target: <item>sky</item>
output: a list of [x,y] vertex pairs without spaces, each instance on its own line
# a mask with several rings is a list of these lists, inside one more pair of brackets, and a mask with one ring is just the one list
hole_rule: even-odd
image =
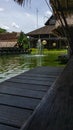
[[9,32],[17,32],[24,31],[22,32],[27,33],[43,26],[44,26],[44,24],[47,20],[52,15],[52,11],[50,9],[47,5],[45,1],[46,0],[31,0],[31,4],[28,3],[28,6],[26,2],[25,6],[21,6],[12,0],[0,0],[0,28],[4,28],[5,29]]

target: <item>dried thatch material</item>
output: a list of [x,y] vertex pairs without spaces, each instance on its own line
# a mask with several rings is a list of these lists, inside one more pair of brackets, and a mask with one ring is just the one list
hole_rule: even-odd
[[55,30],[55,25],[47,25],[43,27],[42,27],[26,34],[29,36],[38,35],[47,35],[47,33],[49,37],[49,33],[51,33],[54,28]]
[[15,33],[4,33],[0,34],[0,47],[14,47],[17,43],[17,41],[19,34]]

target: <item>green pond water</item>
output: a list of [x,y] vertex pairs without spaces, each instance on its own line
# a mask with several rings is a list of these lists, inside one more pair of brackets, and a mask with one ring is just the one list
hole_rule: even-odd
[[12,77],[22,73],[29,70],[30,69],[34,68],[38,66],[48,66],[49,64],[49,59],[48,55],[28,55],[22,54],[24,55],[12,55],[4,56],[0,56],[0,82],[1,82]]

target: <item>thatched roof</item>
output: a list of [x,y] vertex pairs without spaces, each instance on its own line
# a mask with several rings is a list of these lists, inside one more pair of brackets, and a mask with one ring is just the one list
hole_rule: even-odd
[[47,35],[48,34],[49,35],[55,27],[55,25],[47,25],[45,26],[40,28],[30,32],[25,35],[31,36],[36,35]]
[[5,41],[0,41],[0,48],[7,47],[12,47],[16,46],[17,42],[18,41],[11,42],[7,41],[9,42]]
[[56,21],[56,19],[54,15],[53,15],[46,21],[45,25],[55,25]]
[[17,37],[17,33],[1,33],[0,36],[0,40],[10,40],[17,39],[18,35]]
[[18,34],[16,33],[3,33],[1,34],[0,35],[0,47],[13,47],[17,44]]

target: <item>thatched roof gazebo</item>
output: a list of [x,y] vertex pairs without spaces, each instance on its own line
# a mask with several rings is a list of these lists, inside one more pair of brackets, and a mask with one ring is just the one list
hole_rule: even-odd
[[55,37],[52,32],[52,30],[56,29],[55,28],[55,20],[53,16],[51,16],[47,21],[45,24],[46,25],[42,27],[32,31],[26,34],[28,37],[29,35],[30,41],[30,45],[31,43],[33,47],[35,47],[37,43],[38,39],[41,39],[41,41],[46,40],[47,42],[47,43],[51,40],[53,40],[52,37],[54,38]]
[[28,33],[26,34],[29,36],[36,38],[42,38],[43,39],[44,38],[48,38],[50,33],[51,33],[54,28],[55,30],[55,26],[54,25],[50,26],[51,25],[47,25],[45,26],[44,26],[35,30]]
[[48,43],[50,36],[53,34],[51,34],[53,29],[55,29],[55,25],[50,25],[52,26],[48,25],[45,25],[47,26],[44,26],[35,30],[32,31],[26,34],[28,37],[29,35],[30,41],[30,46],[32,47],[36,47],[37,45],[38,38],[39,39],[41,39],[41,41],[46,40]]
[[41,39],[45,38],[49,38],[49,36],[53,29],[55,29],[55,25],[56,21],[54,16],[53,15],[46,21],[45,26],[44,26],[40,28],[36,28],[38,29],[32,31],[26,34],[29,36],[36,38],[43,38]]
[[56,45],[57,48],[61,47],[63,47],[59,45],[60,42],[60,45],[63,41],[63,44],[61,44],[65,47],[66,46],[64,41],[68,40],[65,38],[67,37],[59,37],[53,33],[53,30],[55,30],[55,25],[56,21],[54,16],[52,16],[46,21],[45,26],[42,27],[32,31],[26,34],[28,37],[29,35],[30,40],[30,44],[31,48],[34,47],[38,46],[37,45],[38,39],[41,39],[42,43],[44,39],[45,41],[46,39],[47,45],[44,46],[49,49],[53,48],[53,43],[57,42],[56,43],[57,47]]
[[[47,42],[47,46],[46,46],[48,49],[53,48],[53,43],[57,42],[56,43],[57,46],[55,47],[59,48],[63,46],[59,46],[62,44],[64,47],[66,46],[65,41],[67,41],[67,40],[65,36],[62,37],[59,35],[60,36],[56,35],[57,34],[53,32],[55,31],[52,31],[56,29],[56,25],[54,24],[56,24],[56,20],[54,16],[53,15],[46,21],[45,26],[42,27],[32,31],[26,34],[28,37],[29,35],[31,47],[35,47],[37,43],[38,39],[41,39],[41,41],[46,40]],[[59,44],[60,42],[60,45]]]

